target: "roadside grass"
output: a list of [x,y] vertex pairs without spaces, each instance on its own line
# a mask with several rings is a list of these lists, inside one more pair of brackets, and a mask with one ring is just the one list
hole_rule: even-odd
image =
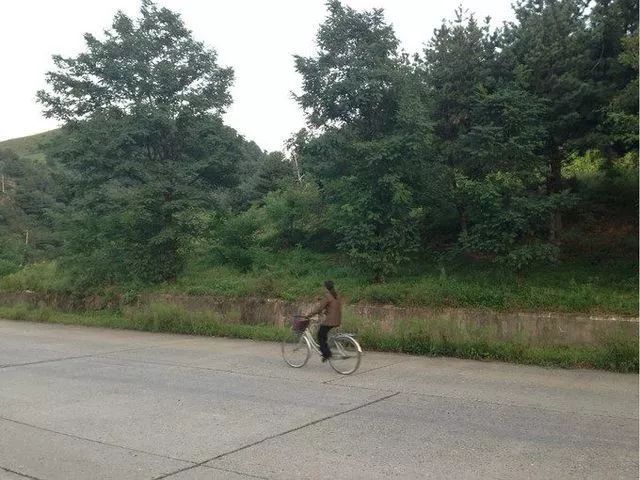
[[638,267],[636,262],[613,260],[606,262],[574,262],[550,266],[537,266],[521,277],[510,271],[487,263],[474,264],[454,261],[444,267],[428,261],[417,262],[400,275],[389,279],[384,284],[375,284],[365,275],[349,267],[345,260],[337,255],[318,254],[300,250],[295,250],[285,253],[265,254],[263,261],[245,274],[229,266],[212,265],[203,260],[190,262],[185,272],[175,283],[156,286],[155,291],[200,295],[207,294],[232,297],[257,296],[295,300],[312,298],[320,294],[323,280],[330,278],[334,280],[340,291],[350,302],[379,303],[403,306],[420,306],[466,308],[486,308],[499,311],[542,311],[608,313],[638,315]]
[[[428,322],[413,321],[405,323],[401,331],[385,331],[378,326],[347,315],[342,330],[355,333],[365,350],[395,352],[428,356],[443,356],[486,361],[491,360],[548,367],[601,369],[625,373],[638,372],[638,347],[637,338],[630,338],[613,333],[596,346],[552,345],[529,345],[524,340],[500,341],[493,339],[485,331],[463,332],[449,323],[436,321]],[[180,307],[156,301],[148,305],[107,311],[68,312],[22,304],[11,306],[0,306],[0,317],[8,319],[156,332],[251,339],[265,341],[278,341],[289,335],[289,329],[270,325],[249,325],[225,321],[218,313],[206,311],[188,311]]]
[[[97,294],[116,291],[129,295],[145,292],[203,295],[238,298],[250,296],[281,299],[291,301],[312,299],[322,293],[322,281],[327,278],[333,279],[342,295],[351,303],[357,302],[403,306],[417,306],[490,309],[498,311],[546,311],[638,315],[638,263],[633,261],[614,260],[594,262],[574,261],[552,266],[537,266],[521,276],[488,263],[451,262],[445,265],[438,265],[428,261],[416,262],[402,273],[382,284],[372,284],[366,275],[351,268],[343,258],[337,255],[312,253],[304,250],[295,249],[288,252],[274,253],[262,252],[250,271],[244,272],[227,265],[216,265],[204,255],[192,258],[184,271],[175,282],[152,286],[118,285],[91,292]],[[17,272],[0,277],[0,291],[76,292],[72,279],[53,263],[40,263],[28,266]]]
[[127,307],[122,310],[102,310],[78,312],[66,312],[46,307],[37,307],[25,304],[10,306],[0,306],[0,317],[16,320],[22,320],[48,323],[120,329],[193,335],[241,338],[269,341],[279,341],[287,334],[286,330],[270,325],[250,325],[227,323],[216,313],[203,311],[191,312],[172,305],[158,302],[142,307]]
[[343,329],[355,333],[362,344],[371,350],[385,351],[430,356],[442,356],[478,360],[489,360],[549,367],[601,369],[626,373],[639,371],[638,338],[632,338],[617,331],[613,331],[599,341],[598,345],[551,345],[531,344],[524,338],[515,338],[508,341],[492,338],[491,332],[481,328],[471,331],[464,331],[450,322],[437,320],[426,322],[417,319],[402,323],[402,330],[385,331],[379,326],[346,316]]

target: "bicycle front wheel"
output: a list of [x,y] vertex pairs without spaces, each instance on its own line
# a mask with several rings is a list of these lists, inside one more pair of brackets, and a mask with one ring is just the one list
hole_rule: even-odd
[[332,367],[335,371],[343,375],[348,375],[354,373],[360,365],[362,350],[357,341],[352,337],[348,335],[337,335],[331,342],[331,349],[332,355],[329,360]]
[[308,340],[304,334],[297,333],[291,330],[282,341],[282,353],[284,361],[290,366],[294,368],[301,368],[306,364],[310,356],[311,348]]

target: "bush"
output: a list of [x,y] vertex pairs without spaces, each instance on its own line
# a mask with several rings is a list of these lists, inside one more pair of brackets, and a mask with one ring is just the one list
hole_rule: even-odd
[[265,198],[262,206],[254,209],[254,213],[260,225],[257,238],[261,245],[275,250],[291,248],[297,246],[309,246],[324,230],[326,226],[326,214],[320,194],[319,188],[313,183],[306,182],[301,184],[297,183],[285,188],[268,193]]
[[634,151],[608,162],[598,150],[591,150],[582,156],[574,155],[568,165],[563,169],[563,173],[568,179],[584,202],[587,211],[610,215],[612,211],[630,213],[637,217],[638,199],[638,153]]
[[[19,241],[13,238],[6,238],[1,240],[0,241],[0,277],[18,271],[24,264],[26,260],[27,247],[25,246],[23,241]],[[0,214],[0,222],[2,219],[1,212]]]
[[7,259],[0,258],[0,277],[16,272],[20,269],[20,265],[17,263],[10,260],[5,260]]
[[29,265],[13,273],[0,277],[0,290],[11,291],[21,291],[28,290],[40,292],[48,292],[66,290],[70,284],[70,278],[62,271],[57,266],[54,262],[42,262]]
[[258,224],[256,219],[252,212],[245,212],[245,213],[227,218],[220,223],[212,234],[214,238],[210,253],[213,257],[214,263],[220,263],[232,266],[243,272],[249,272],[253,266],[254,254]]
[[547,241],[549,220],[555,210],[564,208],[571,204],[573,199],[568,194],[544,195],[527,192],[524,183],[516,175],[505,173],[488,174],[484,180],[478,181],[460,177],[459,181],[469,217],[469,225],[467,230],[462,232],[459,239],[462,250],[472,253],[485,255],[517,271],[521,271],[526,267],[537,262],[547,262],[557,260],[559,252],[557,246]]

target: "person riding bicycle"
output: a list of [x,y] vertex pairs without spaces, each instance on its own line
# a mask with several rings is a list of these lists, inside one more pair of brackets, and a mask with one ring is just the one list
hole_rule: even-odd
[[332,356],[327,341],[328,334],[331,329],[341,325],[342,309],[342,303],[335,289],[334,281],[326,280],[324,286],[326,290],[324,298],[319,305],[308,314],[308,317],[322,313],[324,314],[324,318],[321,322],[318,332],[318,340],[322,356],[323,363]]

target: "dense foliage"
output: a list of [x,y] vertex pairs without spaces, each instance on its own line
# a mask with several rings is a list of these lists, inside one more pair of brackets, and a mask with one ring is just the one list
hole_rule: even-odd
[[380,282],[400,273],[411,260],[428,256],[438,263],[451,256],[498,263],[520,274],[532,264],[594,254],[584,240],[607,237],[613,245],[606,254],[636,257],[636,241],[615,243],[621,237],[637,239],[638,187],[638,0],[519,0],[514,6],[516,20],[496,30],[460,8],[428,38],[423,51],[410,55],[400,50],[399,41],[382,10],[358,11],[333,0],[327,3],[328,14],[316,35],[317,52],[308,57],[294,56],[294,66],[303,81],[296,99],[307,117],[307,126],[292,136],[285,151],[267,153],[223,124],[221,115],[231,102],[232,69],[218,65],[216,52],[194,39],[178,14],[144,0],[137,20],[118,12],[102,39],[86,34],[86,51],[73,58],[54,57],[55,70],[47,74],[48,88],[37,94],[46,114],[65,122],[62,131],[46,145],[46,161],[6,150],[0,152],[0,276],[44,256],[55,257],[82,284],[174,281],[190,256],[201,255],[214,265],[227,264],[246,272],[257,267],[261,253],[301,248],[318,252],[340,252],[371,279]]

